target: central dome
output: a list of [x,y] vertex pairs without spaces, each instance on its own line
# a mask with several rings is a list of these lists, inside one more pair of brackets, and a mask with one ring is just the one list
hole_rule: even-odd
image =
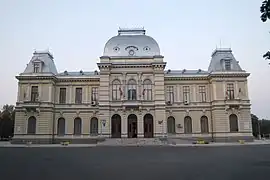
[[158,43],[151,37],[146,35],[145,34],[145,30],[143,29],[122,29],[118,30],[118,35],[113,37],[109,39],[105,46],[103,56],[116,57],[122,57],[120,56],[128,57],[132,57],[136,56],[138,57],[151,56],[155,56],[160,55],[160,51]]

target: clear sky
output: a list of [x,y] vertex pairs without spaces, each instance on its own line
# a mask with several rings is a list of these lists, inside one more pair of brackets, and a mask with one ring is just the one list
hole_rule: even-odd
[[252,112],[261,118],[270,118],[270,66],[262,57],[263,53],[270,49],[270,22],[264,23],[260,21],[260,10],[261,0],[166,0],[61,0],[0,0],[0,75],[1,79],[0,96],[0,105],[7,104],[15,104],[17,96],[17,81],[14,76],[23,72],[32,55],[34,50],[44,50],[48,49],[53,53],[58,71],[64,71],[95,70],[99,58],[102,54],[105,43],[108,39],[117,34],[118,27],[144,27],[147,34],[156,39],[166,60],[168,69],[207,69],[212,51],[217,47],[231,47],[235,56],[242,68],[251,73],[249,80],[249,93],[252,105]]

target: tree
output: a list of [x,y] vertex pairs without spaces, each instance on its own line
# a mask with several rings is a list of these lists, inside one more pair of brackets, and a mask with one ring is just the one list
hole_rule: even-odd
[[254,137],[258,137],[258,136],[260,133],[260,128],[259,119],[256,115],[252,114],[251,115],[252,125],[252,129],[253,135]]
[[9,138],[13,136],[14,128],[15,115],[14,106],[12,105],[8,105],[8,104],[3,106],[3,111],[0,115],[0,135],[1,139],[5,139]]
[[[265,22],[270,19],[270,0],[264,0],[262,3],[261,8],[260,6],[261,18],[262,22]],[[265,60],[270,60],[270,51],[269,51],[263,55],[263,58],[267,59]]]

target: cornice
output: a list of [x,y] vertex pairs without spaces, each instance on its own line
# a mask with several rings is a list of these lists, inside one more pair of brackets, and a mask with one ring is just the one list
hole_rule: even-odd
[[52,80],[56,81],[57,80],[56,76],[16,76],[16,79],[21,80]]
[[208,76],[202,77],[198,77],[194,76],[192,77],[193,76],[187,77],[166,77],[165,75],[164,80],[172,81],[185,80],[209,80]]

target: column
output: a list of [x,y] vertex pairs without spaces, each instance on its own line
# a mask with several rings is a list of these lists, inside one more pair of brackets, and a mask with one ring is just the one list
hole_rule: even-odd
[[239,92],[238,81],[235,81],[235,91],[234,89],[235,94],[235,98],[237,99],[241,98],[239,96]]
[[196,85],[194,83],[192,87],[193,91],[193,98],[192,102],[196,102],[197,101],[196,98]]
[[89,100],[89,86],[87,86],[85,87],[86,91],[85,99],[86,103],[87,103],[91,102]]
[[18,88],[17,97],[17,101],[20,102],[22,98],[21,97],[21,87],[22,87],[20,83],[18,83]]
[[48,101],[51,102],[52,102],[52,85],[49,85],[49,94]]
[[137,90],[138,88],[137,97],[138,100],[142,100],[143,99],[142,92],[142,73],[137,73],[138,79],[138,83]]
[[42,101],[42,85],[44,84],[40,84],[38,87],[38,100],[41,101]]
[[71,84],[69,87],[69,98],[68,103],[71,104],[72,102],[72,92],[73,90]]
[[176,100],[177,102],[181,102],[180,93],[180,85],[178,84],[176,85],[176,89],[177,93],[176,91],[177,95]]
[[30,96],[31,98],[31,92],[30,91],[31,85],[29,83],[27,87],[27,92],[26,97],[27,101],[30,101],[31,100]]
[[138,137],[144,137],[144,125],[142,112],[141,114],[140,112],[137,118],[138,118],[137,127],[138,125],[137,129],[138,133]]

